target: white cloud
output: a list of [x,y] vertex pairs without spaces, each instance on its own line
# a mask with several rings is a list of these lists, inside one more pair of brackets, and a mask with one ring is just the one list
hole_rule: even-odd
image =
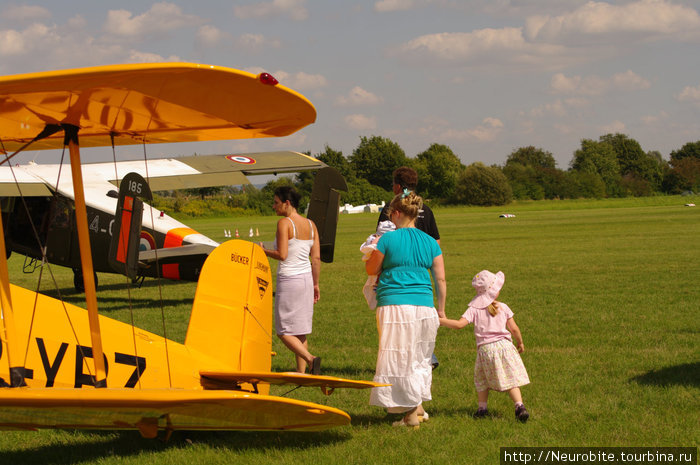
[[296,90],[304,90],[317,89],[328,85],[327,79],[323,75],[317,74],[310,74],[302,72],[297,72],[290,80],[290,87]]
[[216,27],[211,25],[204,25],[199,28],[196,34],[196,40],[200,45],[207,46],[213,46],[217,45],[226,38],[229,36]]
[[521,28],[512,27],[499,29],[486,28],[466,33],[443,33],[424,35],[414,39],[402,45],[398,50],[398,55],[409,61],[414,60],[422,62],[426,60],[431,60],[449,64],[484,63],[494,62],[538,65],[553,57],[565,57],[564,48],[558,45],[540,44],[527,42],[523,36]]
[[[446,32],[423,35],[404,43],[394,50],[393,54],[406,61],[424,65],[428,62],[451,65],[480,65],[499,64],[512,67],[525,65],[555,69],[571,64],[586,62],[598,57],[610,57],[620,54],[622,50],[647,41],[666,39],[677,40],[700,40],[700,13],[691,7],[671,3],[667,0],[640,0],[620,5],[591,1],[559,16],[548,15],[528,16],[521,27],[515,25],[510,27],[477,29],[469,32]],[[394,0],[390,4],[408,6],[414,3]]]
[[529,112],[529,116],[534,117],[542,117],[548,115],[554,115],[559,117],[567,115],[567,111],[565,103],[560,99],[559,99],[554,102],[542,104],[534,108]]
[[143,52],[136,50],[130,50],[128,57],[128,61],[131,63],[149,63],[172,62],[179,62],[183,60],[180,57],[173,55],[166,57],[156,54],[147,52]]
[[622,121],[616,120],[607,125],[601,126],[601,131],[605,134],[618,133],[622,133],[626,132],[626,126]]
[[146,36],[166,33],[180,28],[198,24],[201,20],[197,16],[184,14],[179,6],[168,2],[154,3],[148,11],[140,15],[135,16],[128,10],[109,10],[104,28],[110,35],[127,39],[138,39]]
[[665,111],[661,111],[658,115],[650,115],[642,116],[640,119],[644,124],[652,126],[657,124],[663,121],[668,119],[669,115]]
[[492,141],[499,135],[504,126],[502,122],[496,118],[488,117],[483,120],[481,124],[474,128],[467,131],[470,136],[480,141]]
[[696,86],[698,87],[686,86],[681,92],[681,93],[676,96],[676,99],[681,102],[685,102],[698,103],[700,104],[700,85]]
[[382,98],[370,92],[365,90],[358,86],[351,89],[348,95],[340,96],[336,99],[336,104],[342,106],[353,106],[372,105],[376,105],[382,102]]
[[700,28],[700,16],[696,10],[686,6],[672,3],[666,0],[639,0],[639,1],[618,5],[601,2],[590,1],[571,12],[558,16],[531,16],[526,20],[525,37],[532,41],[552,43],[584,43],[593,40],[609,40],[611,36],[618,37],[628,36],[635,39],[640,36],[647,38],[662,37],[676,37],[697,36]]
[[259,18],[263,18],[281,16],[287,17],[299,21],[308,19],[308,12],[305,6],[307,0],[273,0],[269,2],[260,2],[248,5],[238,6],[233,7],[235,16],[242,19]]
[[430,0],[380,0],[375,2],[374,6],[374,10],[378,12],[386,12],[401,11],[410,10],[415,8],[421,6],[431,3]]
[[266,38],[263,34],[257,34],[247,33],[239,36],[235,41],[236,45],[239,49],[243,49],[249,52],[261,51],[264,48],[279,48],[281,44],[280,40]]
[[650,88],[651,82],[630,70],[623,73],[618,73],[612,76],[612,87],[617,90],[628,91],[642,90]]
[[1,13],[4,20],[17,21],[35,21],[47,19],[51,17],[50,11],[40,6],[21,5],[19,6],[15,6],[8,8]]
[[602,95],[609,92],[616,91],[631,91],[647,89],[651,86],[650,82],[632,71],[630,70],[623,73],[618,73],[606,79],[593,75],[584,77],[580,76],[567,77],[562,73],[556,73],[551,80],[551,88],[552,92],[559,94],[594,96]]
[[11,29],[0,31],[0,56],[17,56],[27,54],[35,50],[40,50],[52,42],[60,39],[56,33],[55,29],[39,23],[35,23],[21,31]]
[[432,139],[450,141],[470,141],[487,142],[495,140],[502,131],[505,126],[500,119],[492,117],[485,117],[480,124],[472,128],[458,129],[447,127],[449,122],[440,120],[425,121],[431,126],[422,128],[418,133],[431,135]]
[[317,74],[310,74],[303,72],[291,73],[281,70],[271,72],[261,67],[247,67],[244,71],[257,75],[264,72],[267,72],[277,79],[280,84],[297,91],[304,90],[314,90],[324,87],[328,85],[327,79],[323,75]]
[[561,118],[568,115],[570,109],[576,109],[585,107],[590,105],[589,100],[579,97],[571,97],[573,98],[558,99],[553,102],[542,104],[526,112],[524,111],[519,113],[519,116],[526,118],[538,118],[550,116]]
[[345,117],[345,123],[352,129],[360,131],[368,130],[372,130],[376,129],[377,125],[376,117],[372,117],[360,114],[354,114]]

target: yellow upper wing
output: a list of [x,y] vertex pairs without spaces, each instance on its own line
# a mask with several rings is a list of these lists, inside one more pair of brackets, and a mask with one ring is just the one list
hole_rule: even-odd
[[[7,151],[16,150],[39,134],[47,125],[68,124],[80,127],[80,146],[103,146],[112,144],[119,145],[286,136],[314,122],[316,117],[315,108],[305,97],[281,85],[270,84],[268,79],[245,72],[218,66],[184,63],[116,65],[6,76],[0,78],[0,136]],[[32,149],[55,149],[63,146],[63,131],[58,132],[33,144]]]

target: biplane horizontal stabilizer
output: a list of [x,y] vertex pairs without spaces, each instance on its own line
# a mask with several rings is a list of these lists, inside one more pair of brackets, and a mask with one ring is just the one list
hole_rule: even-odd
[[228,372],[200,371],[200,375],[204,379],[210,379],[218,382],[239,383],[252,383],[250,384],[262,383],[278,385],[288,384],[306,387],[337,388],[349,388],[362,389],[385,386],[389,386],[387,384],[377,383],[370,381],[361,381],[329,376],[312,375],[294,372],[254,372],[242,373]]

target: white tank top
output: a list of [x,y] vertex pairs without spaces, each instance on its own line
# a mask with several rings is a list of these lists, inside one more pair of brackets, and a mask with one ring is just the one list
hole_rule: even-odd
[[293,231],[293,238],[288,240],[288,254],[286,259],[278,261],[278,275],[284,276],[288,276],[311,272],[311,264],[309,258],[310,250],[313,244],[314,232],[312,221],[308,219],[311,232],[311,238],[307,240],[298,239],[295,224],[290,218],[286,218],[292,223]]

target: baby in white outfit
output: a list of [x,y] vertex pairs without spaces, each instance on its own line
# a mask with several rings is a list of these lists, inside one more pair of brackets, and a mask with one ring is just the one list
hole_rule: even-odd
[[[363,254],[362,260],[367,261],[374,250],[377,250],[377,243],[380,237],[387,232],[394,231],[396,228],[393,222],[389,221],[383,221],[378,224],[376,232],[368,237],[366,241],[361,245],[360,250]],[[376,286],[378,275],[369,275],[363,287],[363,293],[370,309],[374,310],[377,306],[376,293]]]

